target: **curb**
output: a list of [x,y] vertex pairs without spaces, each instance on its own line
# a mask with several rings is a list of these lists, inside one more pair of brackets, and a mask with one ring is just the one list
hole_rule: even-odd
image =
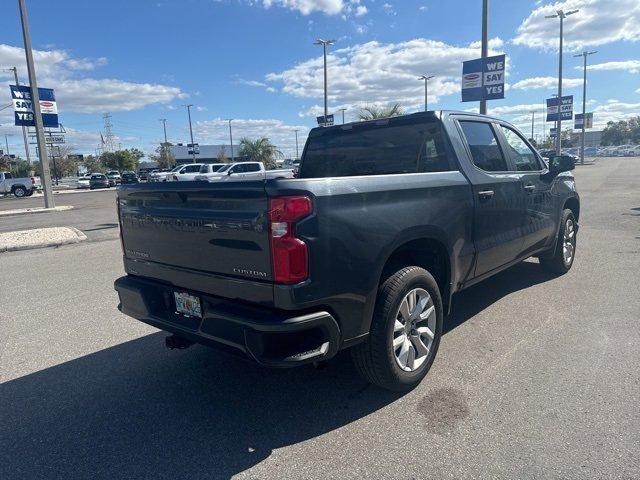
[[[15,251],[19,251],[51,247],[55,247],[63,245],[74,244],[87,240],[87,236],[81,231],[73,227],[51,227],[49,228],[44,228],[11,232],[0,234],[0,253]],[[26,242],[2,243],[3,237],[13,234],[26,234],[30,233],[36,235],[55,233],[61,238],[38,241],[31,243]]]
[[12,216],[32,214],[45,213],[65,211],[71,210],[75,207],[71,206],[59,206],[51,208],[39,207],[12,210],[0,211],[0,217],[8,216]]

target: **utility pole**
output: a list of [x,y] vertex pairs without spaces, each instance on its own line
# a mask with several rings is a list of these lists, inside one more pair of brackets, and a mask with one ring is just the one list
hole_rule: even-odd
[[346,123],[345,122],[345,114],[346,108],[340,108],[342,109],[338,109],[341,111],[342,115],[342,124]]
[[110,113],[104,113],[103,116],[104,124],[105,138],[106,150],[110,152],[114,151],[115,148],[114,143],[114,135],[113,135],[111,119],[112,117]]
[[45,208],[53,208],[55,205],[53,197],[50,172],[47,154],[47,149],[45,140],[38,88],[34,63],[28,20],[28,16],[25,4],[25,0],[18,0],[20,12],[28,74],[32,100],[39,157],[41,165],[42,175],[42,183],[44,194]]
[[556,15],[549,15],[544,18],[560,18],[559,51],[559,59],[558,82],[558,117],[557,122],[556,153],[557,157],[561,155],[561,126],[562,120],[561,116],[562,96],[562,79],[563,57],[563,27],[564,19],[569,16],[578,12],[579,10],[573,10],[565,13],[562,9],[556,11]]
[[531,113],[531,140],[533,143],[534,139],[534,121],[535,111],[532,110],[530,113]]
[[587,72],[587,56],[597,53],[597,51],[584,51],[580,54],[573,55],[576,57],[583,57],[583,87],[582,110],[582,119],[581,138],[580,161],[581,164],[584,164],[585,131],[586,125],[586,94]]
[[298,141],[298,129],[295,129],[294,132],[295,132],[296,148],[296,159],[299,159]]
[[429,76],[425,75],[423,75],[417,78],[420,80],[424,80],[424,98],[425,112],[428,111],[428,80],[434,78],[434,76],[433,75]]
[[188,115],[189,129],[190,133],[191,145],[192,158],[193,162],[191,163],[196,163],[195,152],[195,148],[193,136],[192,123],[191,119],[190,108],[194,105],[192,104],[187,104],[189,105],[185,105],[187,109]]
[[[27,161],[31,164],[30,152],[27,135],[26,127],[22,125],[22,132],[23,136],[25,153]],[[17,67],[13,67],[6,69],[9,71],[13,71],[14,75],[15,83],[16,86],[19,86],[20,84],[17,72]]]
[[166,123],[167,119],[163,118],[158,120],[163,123],[164,141],[165,145],[167,142],[167,136]]
[[[482,11],[482,28],[481,51],[481,58],[485,59],[488,55],[488,0],[483,0]],[[480,102],[479,113],[485,115],[486,115],[487,111],[487,107],[486,100],[481,100]]]
[[5,137],[6,151],[6,155],[9,156],[10,154],[8,142],[8,136],[13,136],[10,134],[6,134],[4,135]]
[[233,119],[228,119],[229,128],[229,132],[231,151],[231,158],[232,162],[235,161],[234,152],[233,139],[232,132],[232,128],[231,123]]
[[323,46],[324,73],[324,122],[326,126],[328,112],[328,105],[327,82],[327,46],[335,44],[335,40],[329,40],[317,39],[314,44]]

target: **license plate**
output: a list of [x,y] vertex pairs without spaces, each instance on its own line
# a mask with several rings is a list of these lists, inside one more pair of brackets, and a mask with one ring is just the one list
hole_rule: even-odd
[[201,302],[199,298],[184,292],[174,292],[175,301],[176,305],[176,311],[183,314],[188,316],[202,318]]

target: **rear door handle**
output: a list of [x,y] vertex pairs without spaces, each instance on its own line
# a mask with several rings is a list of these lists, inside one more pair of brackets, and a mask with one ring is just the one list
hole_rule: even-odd
[[524,186],[524,190],[525,190],[530,193],[534,191],[535,191],[536,188],[535,185],[531,184]]
[[479,191],[478,194],[479,198],[482,199],[491,199],[494,195],[494,191],[492,190],[486,190],[484,191]]

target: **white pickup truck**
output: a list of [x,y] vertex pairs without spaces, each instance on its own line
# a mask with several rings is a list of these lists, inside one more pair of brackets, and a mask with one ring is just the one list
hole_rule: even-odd
[[214,182],[259,180],[283,178],[293,178],[293,169],[287,169],[266,170],[261,162],[236,162],[222,168],[215,172],[195,176],[195,180]]
[[192,181],[200,174],[201,168],[206,164],[198,163],[192,163],[190,164],[184,164],[181,169],[173,170],[167,177],[166,181]]
[[19,198],[24,197],[28,197],[41,187],[41,183],[39,177],[32,177],[14,178],[10,172],[0,172],[0,194],[12,194]]

